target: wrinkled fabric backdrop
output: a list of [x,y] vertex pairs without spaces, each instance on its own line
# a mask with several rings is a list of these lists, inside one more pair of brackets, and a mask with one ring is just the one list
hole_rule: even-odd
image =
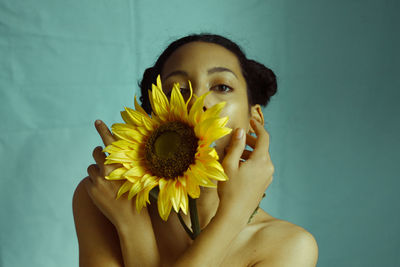
[[278,92],[264,111],[266,127],[271,136],[270,153],[276,169],[273,181],[261,206],[274,216],[300,225],[314,235],[319,245],[319,266],[399,266],[399,184],[399,98],[399,1],[321,1],[317,0],[297,1],[282,0],[260,1],[110,1],[104,0],[88,1],[28,1],[0,0],[0,222],[0,265],[5,267],[24,266],[78,266],[78,247],[72,215],[72,195],[79,181],[87,175],[86,168],[93,163],[92,151],[101,141],[94,127],[94,120],[102,118],[109,126],[122,120],[119,113],[124,106],[133,107],[134,95],[139,93],[137,84],[145,68],[151,65],[168,43],[188,33],[210,32],[225,35],[240,44],[250,57],[270,67],[278,77]]

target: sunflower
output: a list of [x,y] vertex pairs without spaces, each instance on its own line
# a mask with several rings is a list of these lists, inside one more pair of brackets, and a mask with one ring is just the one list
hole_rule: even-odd
[[[117,123],[112,125],[111,130],[118,140],[107,146],[103,151],[109,153],[104,164],[118,163],[123,165],[104,177],[108,180],[125,180],[117,194],[117,199],[127,192],[129,200],[136,196],[136,207],[139,213],[146,203],[150,204],[149,197],[150,190],[158,188],[157,206],[161,218],[165,221],[167,220],[172,208],[178,213],[180,209],[186,214],[188,209],[188,196],[193,199],[200,197],[200,186],[207,187],[217,187],[211,180],[226,181],[228,178],[218,160],[218,156],[212,145],[214,141],[230,133],[232,129],[225,127],[229,117],[220,118],[219,115],[226,102],[219,103],[204,111],[203,107],[205,98],[208,93],[196,98],[189,80],[190,96],[186,103],[181,93],[179,84],[175,83],[172,89],[170,101],[163,92],[160,76],[157,76],[157,85],[152,84],[152,90],[148,93],[153,112],[150,117],[138,103],[135,96],[135,110],[127,107],[120,113],[125,123]],[[193,95],[196,99],[188,111],[188,105]]]

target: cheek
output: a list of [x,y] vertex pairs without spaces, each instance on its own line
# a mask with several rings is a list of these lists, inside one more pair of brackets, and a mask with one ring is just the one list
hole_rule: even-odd
[[227,104],[223,110],[220,115],[222,117],[228,116],[229,118],[228,122],[225,126],[233,129],[238,128],[242,128],[247,129],[249,124],[249,120],[250,118],[249,116],[248,105],[242,105],[244,104],[240,102],[238,103],[227,103]]
[[248,106],[239,105],[235,105],[230,103],[226,105],[224,109],[219,116],[223,117],[228,116],[229,118],[228,123],[225,125],[233,130],[230,134],[223,137],[216,141],[216,150],[221,160],[223,160],[224,154],[224,150],[229,144],[233,133],[236,128],[244,128],[247,132],[249,123]]

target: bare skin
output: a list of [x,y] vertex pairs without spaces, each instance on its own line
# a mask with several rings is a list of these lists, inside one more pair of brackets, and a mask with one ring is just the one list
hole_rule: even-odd
[[[139,214],[135,211],[134,200],[128,200],[124,197],[115,202],[115,194],[121,184],[119,181],[105,181],[104,177],[118,166],[104,165],[105,154],[101,152],[101,147],[96,148],[92,154],[97,164],[89,166],[88,171],[89,175],[78,186],[74,194],[73,205],[74,216],[79,244],[81,266],[315,266],[318,258],[318,248],[314,237],[304,229],[288,222],[277,219],[260,209],[248,225],[247,221],[271,182],[274,170],[268,150],[269,146],[269,134],[263,127],[264,119],[259,104],[248,108],[246,86],[236,56],[221,46],[207,43],[193,42],[178,48],[165,63],[162,73],[163,89],[167,94],[173,83],[180,82],[184,97],[188,88],[187,79],[191,81],[196,95],[200,95],[208,91],[213,91],[206,98],[204,107],[208,108],[222,101],[228,102],[221,116],[229,116],[228,127],[236,129],[232,134],[218,140],[216,149],[230,181],[219,183],[217,189],[203,188],[197,203],[202,232],[196,240],[192,241],[182,227],[176,215],[173,211],[166,223],[158,217],[156,205],[150,205]],[[105,124],[101,123],[96,126],[105,146],[115,140]],[[256,132],[257,138],[247,134],[237,139],[238,129],[243,129],[245,133]],[[186,224],[190,226],[190,217],[181,212]],[[244,149],[246,143],[253,148],[253,153]]]

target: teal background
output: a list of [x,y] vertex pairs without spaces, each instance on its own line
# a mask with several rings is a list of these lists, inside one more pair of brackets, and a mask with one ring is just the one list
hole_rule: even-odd
[[400,1],[329,1],[325,0],[217,1],[109,1],[105,0],[89,1],[32,1],[0,0],[0,266],[78,266],[78,248],[72,213],[72,196],[77,183],[87,175],[86,169],[93,161],[91,154],[94,147],[102,143],[93,125],[95,119],[103,119],[108,125],[122,121],[119,112],[126,106],[133,107],[133,96],[138,93],[137,83],[146,67],[150,66],[165,47],[173,40],[189,33],[206,31],[225,35],[240,44],[250,57],[270,67],[278,77],[278,92],[264,111],[267,129],[271,136],[270,153],[276,169],[273,181],[261,206],[274,216],[302,226],[314,235],[319,245],[319,266],[400,266],[399,163],[399,89]]

